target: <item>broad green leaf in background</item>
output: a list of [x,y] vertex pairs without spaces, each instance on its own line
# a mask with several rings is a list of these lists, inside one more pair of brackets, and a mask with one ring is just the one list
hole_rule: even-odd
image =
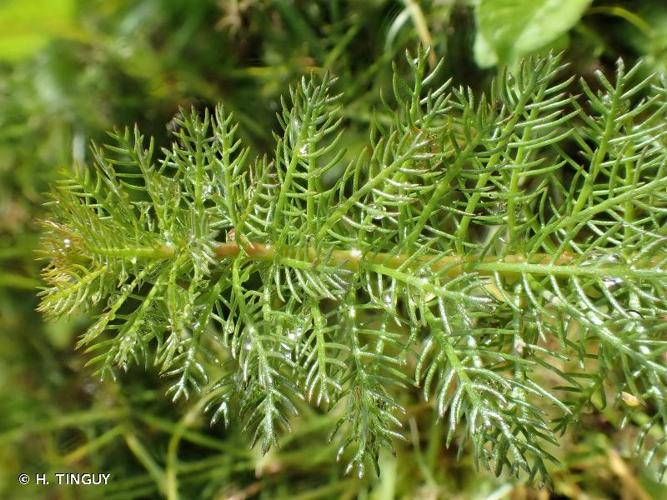
[[474,50],[477,64],[482,67],[488,67],[498,63],[512,64],[519,58],[543,47],[554,41],[573,27],[579,20],[593,0],[480,0],[476,8],[477,30]]
[[37,50],[55,36],[62,36],[70,38],[76,36],[76,30],[74,22],[75,0],[1,0],[0,5],[0,60],[11,61],[16,61],[28,56]]

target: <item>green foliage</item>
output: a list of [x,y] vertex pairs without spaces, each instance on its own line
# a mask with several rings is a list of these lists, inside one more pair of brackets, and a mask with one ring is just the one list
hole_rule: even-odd
[[477,31],[475,42],[475,59],[480,66],[486,67],[498,64],[515,64],[520,58],[548,45],[567,32],[579,21],[584,12],[591,4],[593,0],[480,0],[476,6]]
[[581,31],[589,40],[594,42],[593,51],[599,53],[607,52],[611,55],[619,51],[641,55],[650,69],[664,73],[667,68],[667,4],[658,0],[645,0],[628,6],[618,5],[595,5],[589,12],[596,15],[588,16],[586,24]]
[[[486,96],[432,84],[436,74],[426,72],[427,57],[408,58],[416,76],[411,88],[395,77],[392,124],[374,126],[367,152],[345,166],[332,185],[324,184],[325,174],[341,167],[341,121],[330,77],[303,79],[280,114],[283,131],[272,159],[252,159],[237,137],[233,118],[220,105],[213,115],[189,112],[177,119],[173,145],[156,160],[152,144],[137,131],[112,134],[113,144],[95,150],[95,167],[70,170],[55,189],[42,250],[49,259],[40,309],[51,316],[67,315],[80,308],[102,310],[79,343],[95,354],[91,360],[104,375],[137,363],[155,363],[174,383],[168,392],[175,401],[203,388],[213,402],[211,408],[226,419],[238,418],[266,452],[306,400],[342,417],[335,429],[349,468],[362,474],[401,433],[402,394],[414,384],[448,423],[447,441],[470,442],[477,462],[492,469],[548,479],[547,467],[558,430],[566,430],[611,385],[622,407],[621,393],[633,395],[642,404],[625,406],[628,423],[643,425],[637,444],[648,459],[661,452],[667,424],[664,319],[667,312],[665,255],[665,83],[651,78],[637,81],[638,65],[627,71],[620,62],[613,83],[600,73],[598,92],[582,81],[583,100],[568,93],[557,57],[526,60],[516,74],[503,74]],[[212,373],[224,373],[209,383]]]
[[[391,83],[391,57],[416,39],[408,21],[385,48],[385,29],[394,8],[388,1],[350,4],[338,1],[240,2],[239,29],[234,30],[220,18],[235,2],[171,0],[108,0],[77,2],[74,32],[55,32],[40,24],[41,15],[29,14],[30,23],[21,26],[38,34],[42,47],[35,52],[22,51],[26,60],[0,64],[0,323],[3,333],[0,345],[0,379],[5,450],[0,459],[0,497],[44,497],[68,493],[57,486],[27,490],[15,481],[22,470],[109,470],[115,479],[108,498],[150,496],[164,490],[163,475],[153,474],[155,467],[137,458],[135,451],[143,448],[170,477],[175,475],[190,497],[200,490],[241,491],[261,485],[261,491],[274,498],[318,486],[325,497],[328,486],[361,493],[374,487],[372,476],[365,481],[350,480],[327,484],[335,469],[335,449],[325,445],[326,430],[313,437],[307,429],[317,423],[313,418],[280,441],[281,450],[264,457],[249,450],[242,467],[218,456],[219,450],[239,449],[239,428],[222,433],[199,420],[187,424],[214,438],[217,446],[197,450],[197,463],[188,463],[190,449],[184,445],[166,464],[166,449],[177,427],[163,428],[139,417],[147,412],[177,424],[184,406],[160,402],[167,380],[157,380],[151,394],[135,384],[148,378],[141,368],[123,376],[123,390],[131,399],[119,398],[113,383],[94,384],[81,356],[72,352],[76,339],[88,323],[88,315],[72,315],[61,321],[44,323],[41,315],[35,313],[40,266],[34,255],[39,227],[34,221],[44,218],[43,194],[62,166],[92,162],[86,143],[101,140],[114,124],[135,123],[160,146],[168,143],[165,125],[180,106],[204,108],[222,99],[240,124],[238,135],[258,152],[271,148],[280,94],[291,80],[307,71],[333,67],[347,93],[344,112],[364,130],[345,137],[342,143],[354,150],[365,137],[370,105],[379,99],[378,89]],[[117,430],[128,418],[137,424],[131,440]],[[87,423],[88,414],[108,416],[108,420]],[[420,487],[419,480],[401,486],[407,493]],[[36,2],[11,2],[30,12]],[[254,476],[264,465],[275,472]],[[41,10],[54,20],[55,8]],[[296,453],[286,443],[299,442]],[[54,422],[53,428],[35,421]],[[322,458],[309,467],[314,455]],[[20,49],[13,39],[9,49]],[[440,485],[448,483],[438,473]],[[146,409],[147,401],[157,407]]]
[[43,46],[54,36],[73,37],[79,35],[75,27],[74,18],[75,4],[74,0],[39,0],[33,1],[28,4],[19,0],[6,0],[0,7],[0,60],[19,60],[31,54]]
[[[541,494],[510,477],[495,478],[474,468],[467,449],[456,459],[457,446],[443,447],[450,420],[438,418],[419,391],[388,389],[406,411],[396,413],[404,439],[392,442],[398,456],[380,453],[381,476],[339,478],[336,451],[358,420],[341,421],[341,410],[322,411],[328,396],[330,405],[341,379],[311,368],[320,359],[305,348],[299,361],[313,375],[301,384],[311,395],[312,406],[295,401],[300,417],[289,421],[292,427],[265,456],[249,448],[232,411],[229,430],[209,426],[209,415],[198,415],[198,409],[216,391],[173,405],[163,394],[173,379],[154,377],[159,367],[136,367],[122,376],[122,384],[99,382],[83,364],[87,358],[72,347],[91,319],[85,313],[46,323],[35,311],[39,269],[34,253],[39,226],[32,221],[44,218],[43,193],[60,166],[92,162],[86,143],[101,140],[113,125],[138,123],[143,134],[155,137],[156,149],[168,143],[165,125],[181,105],[202,109],[221,100],[239,123],[238,134],[254,153],[271,151],[280,93],[303,72],[336,73],[345,133],[338,144],[351,159],[367,141],[367,125],[371,119],[390,124],[396,107],[377,109],[381,95],[391,92],[391,60],[419,40],[432,47],[431,60],[446,57],[439,76],[486,90],[493,71],[479,71],[471,54],[476,28],[473,1],[428,1],[254,0],[232,1],[143,0],[25,1],[1,2],[0,67],[0,293],[0,444],[0,498],[48,498],[73,494],[88,498],[143,498],[161,495],[210,498],[257,495],[270,498],[465,497],[531,496]],[[579,412],[553,452],[561,464],[550,468],[554,494],[611,498],[618,494],[666,498],[665,486],[654,483],[640,461],[632,458],[633,438],[653,413],[653,405],[621,392],[621,404],[602,406],[620,396],[615,385],[604,383]],[[633,2],[595,2],[573,29],[548,46],[570,47],[564,55],[572,71],[591,79],[595,68],[610,76],[619,54],[628,62],[642,56],[644,72],[665,70],[665,2],[660,0]],[[64,471],[111,471],[113,483],[103,489],[70,491],[63,487],[17,484],[18,472]],[[333,342],[326,342],[324,367],[346,354]],[[551,387],[556,382],[538,368],[530,374],[540,386]],[[203,363],[210,379],[217,382],[222,372],[217,363]],[[342,433],[328,445],[325,440],[339,420]],[[344,161],[323,179],[326,187],[339,175]],[[335,329],[335,309],[326,309],[327,328]],[[395,70],[405,79],[412,69],[399,60]],[[646,442],[653,447],[660,435],[657,428],[649,431]],[[391,332],[409,339],[409,329],[394,326]],[[632,424],[616,430],[626,413]],[[410,354],[407,374],[413,375],[414,361]],[[318,339],[307,329],[311,345]],[[319,392],[322,379],[329,390]],[[349,448],[341,458],[353,458]],[[369,328],[377,325],[364,316]]]

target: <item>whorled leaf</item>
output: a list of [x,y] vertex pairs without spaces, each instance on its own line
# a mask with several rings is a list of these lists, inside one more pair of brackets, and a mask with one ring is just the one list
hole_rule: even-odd
[[350,158],[340,147],[343,130],[339,100],[330,77],[303,79],[284,103],[274,156],[253,159],[237,137],[233,119],[220,105],[213,114],[184,113],[175,121],[174,144],[158,157],[138,131],[112,134],[113,144],[95,150],[94,167],[68,171],[54,189],[42,249],[48,260],[40,309],[51,316],[67,315],[79,307],[100,312],[80,343],[94,352],[92,360],[104,374],[137,363],[153,364],[174,382],[168,393],[175,400],[203,389],[216,419],[239,420],[266,451],[309,402],[337,416],[341,456],[357,474],[376,466],[379,452],[401,437],[405,407],[419,392],[450,425],[446,443],[470,444],[479,465],[547,480],[558,432],[567,429],[608,385],[643,402],[633,407],[620,398],[629,424],[643,422],[637,445],[648,459],[665,456],[667,378],[665,365],[667,172],[665,83],[653,77],[641,80],[637,67],[626,70],[620,62],[614,81],[600,74],[596,83],[580,81],[581,96],[575,95],[557,56],[525,60],[514,73],[503,72],[485,96],[438,81],[437,68],[429,73],[426,52],[408,60],[416,75],[410,86],[396,77],[392,96],[371,132],[367,150]]

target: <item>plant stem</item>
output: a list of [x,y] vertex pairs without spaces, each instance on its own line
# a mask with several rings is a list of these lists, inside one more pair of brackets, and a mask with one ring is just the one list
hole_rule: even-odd
[[[431,271],[454,277],[466,272],[477,272],[484,275],[490,275],[494,273],[509,274],[527,273],[545,275],[568,276],[576,275],[606,277],[612,276],[648,278],[662,274],[660,270],[642,269],[632,269],[628,266],[620,265],[603,267],[587,266],[574,262],[579,256],[564,254],[556,258],[546,254],[535,254],[528,258],[518,254],[501,257],[488,256],[484,257],[455,255],[436,258],[425,254],[414,259],[407,255],[369,252],[363,255],[354,250],[333,250],[325,261],[327,265],[358,272],[365,265],[381,265],[387,268],[398,269],[403,268],[406,261],[410,260],[418,266],[427,266]],[[286,264],[304,268],[312,268],[321,263],[318,251],[312,247],[307,248],[305,252],[292,250],[279,251],[271,245],[251,243],[242,247],[234,242],[218,244],[215,248],[215,253],[220,259],[235,258],[243,251],[249,259],[270,261],[277,259]],[[657,264],[660,260],[659,256],[650,262]],[[308,260],[303,261],[304,255]]]

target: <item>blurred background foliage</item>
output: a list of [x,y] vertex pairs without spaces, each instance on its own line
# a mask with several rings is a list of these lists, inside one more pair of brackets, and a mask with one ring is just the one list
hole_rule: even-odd
[[[196,398],[176,407],[165,399],[162,383],[151,368],[126,373],[121,384],[98,381],[85,366],[86,355],[73,349],[86,317],[45,325],[35,311],[40,265],[35,256],[44,191],[63,166],[89,162],[89,141],[104,142],[106,130],[136,123],[164,146],[171,120],[181,107],[206,108],[222,100],[240,122],[242,137],[259,153],[270,150],[281,95],[302,73],[331,71],[339,77],[348,129],[344,144],[352,156],[366,140],[370,118],[382,119],[381,93],[390,90],[393,61],[401,72],[402,52],[422,44],[432,46],[434,58],[445,57],[443,76],[457,83],[484,90],[499,64],[513,65],[525,54],[551,50],[564,50],[572,72],[586,77],[596,70],[611,71],[618,56],[630,62],[642,57],[646,71],[667,72],[667,4],[662,0],[611,1],[559,0],[5,0],[0,1],[0,446],[0,498],[150,498],[164,496],[188,498],[549,498],[547,492],[475,471],[465,456],[443,446],[443,426],[417,403],[405,417],[410,438],[392,455],[383,456],[381,477],[344,477],[323,429],[325,416],[314,414],[300,422],[279,448],[262,457],[236,429],[210,428]],[[632,457],[628,436],[614,428],[620,417],[611,408],[587,414],[586,433],[569,432],[557,453],[562,462],[554,471],[554,498],[667,498],[667,486],[653,482]],[[27,472],[110,472],[113,478],[105,489],[19,486],[15,476]]]

